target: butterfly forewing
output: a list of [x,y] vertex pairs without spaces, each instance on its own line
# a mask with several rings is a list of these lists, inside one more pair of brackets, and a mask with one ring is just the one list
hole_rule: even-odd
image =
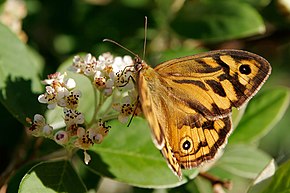
[[[231,106],[238,107],[242,105],[253,96],[268,77],[271,71],[271,67],[267,61],[258,55],[244,51],[236,50],[219,50],[200,54],[171,60],[158,65],[155,70],[172,88],[176,89],[174,92],[189,106],[200,110],[202,114],[209,118],[220,117],[227,116],[231,111]],[[184,92],[183,96],[179,94]]]
[[220,147],[226,144],[228,135],[231,131],[231,119],[230,115],[232,107],[239,107],[251,98],[259,89],[270,74],[271,68],[268,62],[259,56],[245,51],[229,50],[220,50],[197,55],[170,60],[159,65],[154,69],[150,68],[146,63],[142,63],[142,68],[138,70],[137,81],[138,90],[142,109],[151,129],[156,146],[160,149],[174,173],[181,177],[181,168],[189,168],[196,167],[206,161],[214,158]]

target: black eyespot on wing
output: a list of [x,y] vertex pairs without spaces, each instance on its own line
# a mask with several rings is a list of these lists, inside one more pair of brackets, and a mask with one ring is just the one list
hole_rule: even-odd
[[245,64],[241,65],[239,68],[239,72],[243,74],[248,75],[251,73],[251,69],[249,65]]
[[186,140],[186,142],[185,140],[182,146],[184,150],[189,150],[191,146],[191,145],[190,141]]

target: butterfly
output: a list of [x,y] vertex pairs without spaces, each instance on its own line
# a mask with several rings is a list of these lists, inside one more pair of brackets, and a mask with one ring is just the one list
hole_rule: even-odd
[[168,164],[174,173],[181,179],[182,175],[181,168],[188,169],[197,167],[206,162],[215,158],[219,150],[227,143],[227,139],[232,131],[232,124],[231,117],[232,107],[239,108],[249,101],[257,92],[268,78],[271,72],[271,67],[267,60],[255,54],[245,51],[228,49],[230,50],[219,50],[170,60],[160,64],[156,68],[152,68],[139,57],[135,57],[134,64],[136,72],[136,83],[138,91],[140,104],[144,115],[147,120],[152,131],[153,140],[157,148],[160,149]]

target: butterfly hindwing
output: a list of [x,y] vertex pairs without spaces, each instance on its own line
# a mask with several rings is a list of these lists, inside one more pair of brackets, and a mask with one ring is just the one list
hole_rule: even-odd
[[231,117],[226,117],[221,119],[213,120],[208,120],[203,117],[203,118],[199,120],[199,123],[191,123],[190,117],[184,117],[188,123],[183,125],[179,128],[173,125],[171,125],[169,132],[173,135],[178,136],[178,139],[173,137],[173,138],[168,139],[170,144],[171,144],[174,156],[178,161],[179,165],[183,168],[189,169],[198,166],[206,161],[212,160],[217,154],[219,149],[226,144],[228,137],[231,131]]

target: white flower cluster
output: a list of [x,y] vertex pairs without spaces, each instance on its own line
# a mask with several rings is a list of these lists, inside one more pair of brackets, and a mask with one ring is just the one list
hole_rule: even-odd
[[92,84],[106,96],[110,96],[113,95],[113,101],[112,108],[119,112],[118,118],[120,122],[125,123],[127,122],[129,117],[133,115],[139,115],[141,112],[140,108],[136,108],[138,94],[135,88],[134,81],[130,80],[135,78],[135,72],[133,60],[130,56],[119,57],[115,57],[109,53],[105,53],[101,55],[97,59],[90,54],[88,54],[83,58],[79,56],[75,56],[73,60],[73,64],[70,69],[70,70],[80,74],[83,74],[89,78],[92,82]]
[[[46,92],[38,97],[38,102],[47,104],[47,108],[52,110],[58,107],[63,108],[65,127],[61,129],[57,128],[55,129],[47,123],[42,115],[36,114],[33,121],[27,121],[32,125],[27,131],[37,137],[43,136],[54,140],[68,149],[79,148],[84,150],[85,163],[89,162],[91,158],[86,151],[94,144],[99,144],[108,133],[110,126],[106,126],[106,123],[102,121],[110,119],[102,117],[94,117],[90,123],[85,123],[85,119],[83,114],[77,110],[82,93],[76,89],[76,82],[70,78],[66,78],[67,74],[57,72],[48,76],[42,83],[46,85]],[[117,118],[123,123],[128,121],[128,118],[141,113],[141,109],[137,106],[137,94],[133,81],[135,73],[132,59],[130,56],[118,57],[114,57],[109,53],[104,53],[97,58],[88,53],[84,58],[77,56],[74,57],[72,66],[68,69],[76,73],[82,74],[89,78],[94,86],[95,90],[103,98],[113,97],[113,103],[109,110],[110,111],[114,110],[118,112],[115,117],[110,118]],[[97,113],[101,104],[93,108]]]
[[65,79],[66,73],[62,74],[58,72],[55,73],[48,76],[48,79],[42,81],[43,84],[47,85],[46,88],[46,93],[42,94],[38,97],[38,102],[48,104],[48,109],[54,109],[57,105],[61,107],[67,107],[71,109],[76,109],[77,107],[78,101],[81,96],[80,90],[70,91],[75,88],[76,84],[74,80],[70,78],[69,79]]
[[75,56],[73,60],[73,64],[70,69],[70,70],[80,74],[83,74],[92,80],[93,83],[98,90],[103,90],[104,94],[108,96],[112,95],[114,88],[118,88],[133,89],[134,85],[132,81],[129,81],[134,74],[133,60],[130,56],[118,57],[114,57],[109,53],[105,53],[101,55],[97,59],[89,53],[83,58],[79,56]]

